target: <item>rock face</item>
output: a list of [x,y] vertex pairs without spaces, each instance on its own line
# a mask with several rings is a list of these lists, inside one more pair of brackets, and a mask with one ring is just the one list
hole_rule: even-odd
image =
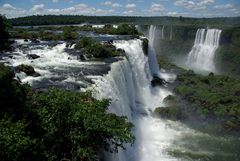
[[175,120],[178,120],[183,119],[183,114],[180,107],[176,97],[172,95],[168,95],[165,99],[164,97],[163,103],[167,105],[167,107],[160,107],[156,108],[154,112],[159,116],[163,118]]
[[29,54],[26,56],[30,59],[36,59],[41,57],[35,54]]
[[162,86],[166,84],[165,80],[162,79],[157,76],[153,76],[153,78],[151,82],[151,84],[153,87],[158,86]]
[[40,76],[40,74],[36,72],[35,71],[33,67],[31,66],[25,65],[21,64],[23,65],[20,65],[16,67],[15,66],[15,70],[17,73],[22,72],[26,73],[27,76],[31,76],[36,77]]
[[163,118],[175,120],[178,120],[182,118],[182,115],[180,110],[178,106],[171,106],[167,107],[160,107],[156,108],[154,112],[159,116]]

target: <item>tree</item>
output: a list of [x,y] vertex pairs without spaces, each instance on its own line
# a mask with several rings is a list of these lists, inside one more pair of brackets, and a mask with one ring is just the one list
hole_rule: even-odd
[[62,36],[64,40],[73,40],[77,38],[77,33],[78,32],[74,31],[73,27],[69,26],[67,26],[63,28],[63,31]]
[[4,16],[0,15],[0,36],[1,34],[0,41],[0,51],[3,50],[8,49],[9,47],[8,39],[9,37],[8,29],[11,27],[10,23],[8,21]]
[[0,128],[1,126],[0,133],[0,156],[2,161],[20,161],[24,158],[31,148],[32,145],[35,144],[35,140],[32,140],[28,135],[26,131],[27,124],[26,124],[24,120],[22,120],[15,122],[8,118],[4,118],[0,120]]
[[55,89],[50,89],[48,92],[37,94],[33,97],[34,107],[40,119],[40,124],[43,129],[44,133],[42,137],[42,142],[44,146],[44,153],[49,160],[58,160],[64,157],[69,158],[73,160],[88,161],[96,160],[97,155],[100,150],[104,149],[111,152],[117,152],[119,146],[123,148],[124,143],[133,143],[134,139],[133,135],[131,133],[132,124],[127,122],[125,117],[119,117],[114,114],[107,113],[106,110],[109,104],[109,100],[97,100],[91,97],[91,93],[80,93]]

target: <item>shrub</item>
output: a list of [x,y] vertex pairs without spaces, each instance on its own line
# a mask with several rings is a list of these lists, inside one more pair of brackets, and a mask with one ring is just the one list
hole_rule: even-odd
[[120,55],[116,50],[116,48],[112,45],[108,44],[108,45],[101,44],[101,43],[91,38],[83,37],[78,42],[75,47],[77,49],[81,49],[88,55],[92,55],[97,58],[101,58],[112,57]]
[[33,99],[35,103],[34,106],[35,107],[40,119],[40,124],[44,131],[43,141],[46,157],[51,160],[60,160],[64,155],[69,158],[73,158],[73,160],[95,160],[99,150],[104,149],[108,151],[115,152],[117,151],[118,147],[123,147],[125,143],[133,143],[133,136],[131,133],[132,124],[126,122],[126,117],[119,117],[114,114],[107,113],[106,110],[109,104],[109,100],[97,100],[91,97],[91,93],[79,93],[55,89],[51,89],[47,92],[34,95]]
[[25,158],[27,154],[27,152],[29,152],[33,144],[35,144],[35,140],[32,140],[26,131],[27,123],[22,120],[15,122],[14,122],[10,119],[4,118],[0,120],[0,128],[1,126],[0,135],[0,156],[2,161],[21,161],[23,157],[24,158]]
[[63,31],[62,36],[63,40],[73,40],[77,38],[77,33],[73,28],[72,26],[65,26],[63,29]]

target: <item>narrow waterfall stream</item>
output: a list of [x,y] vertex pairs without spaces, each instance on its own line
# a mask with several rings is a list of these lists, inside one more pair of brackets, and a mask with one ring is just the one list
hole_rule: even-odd
[[154,49],[154,42],[156,42],[156,36],[158,36],[157,31],[157,26],[155,26],[151,25],[149,31],[149,42],[148,55],[150,70],[153,76],[157,76],[158,77],[160,76],[159,71],[159,67],[156,57]]
[[187,63],[187,65],[194,69],[198,70],[202,70],[216,72],[215,64],[214,63],[215,53],[217,49],[219,46],[219,42],[220,38],[221,30],[217,29],[198,29],[197,31],[195,40],[194,45],[188,56]]

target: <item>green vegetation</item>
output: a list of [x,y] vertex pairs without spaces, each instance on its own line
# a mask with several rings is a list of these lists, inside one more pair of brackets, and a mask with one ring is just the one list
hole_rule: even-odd
[[158,56],[158,63],[160,66],[160,67],[168,70],[172,69],[176,69],[180,70],[182,68],[175,66],[177,65],[172,64],[171,62],[170,64],[170,59],[163,56]]
[[54,40],[60,40],[71,41],[75,40],[79,37],[78,34],[79,31],[84,31],[98,33],[103,34],[124,35],[135,35],[133,36],[139,35],[139,34],[135,26],[133,25],[122,24],[118,26],[118,28],[113,27],[113,25],[106,25],[102,28],[97,28],[90,26],[92,25],[76,26],[49,26],[43,27],[17,28],[13,28],[10,33],[10,37],[13,38],[30,39],[34,39],[49,40],[47,41]]
[[63,40],[73,40],[77,38],[77,34],[71,27],[67,26],[63,28],[63,31],[62,36]]
[[188,71],[178,67],[172,64],[167,58],[163,57],[158,57],[159,66],[168,70],[174,70],[178,75],[177,80],[175,86],[175,90],[176,96],[169,96],[164,99],[164,103],[168,106],[166,107],[160,107],[155,110],[156,114],[164,118],[173,119],[187,119],[187,115],[191,115],[195,117],[200,120],[205,119],[209,119],[213,120],[218,124],[219,122],[221,126],[230,131],[240,131],[240,120],[239,116],[240,112],[239,108],[240,102],[240,80],[236,78],[227,76],[215,75],[211,73],[207,76],[199,75],[190,70]]
[[216,76],[212,72],[207,76],[196,75],[192,70],[187,72],[183,73],[178,76],[179,85],[175,88],[176,93],[180,95],[184,100],[186,100],[192,104],[196,111],[200,112],[200,114],[207,117],[213,116],[220,120],[224,121],[224,127],[229,130],[240,130],[240,107],[239,109],[240,101],[240,83],[239,79],[233,78],[226,76]]
[[221,36],[220,46],[218,50],[217,51],[218,58],[219,60],[219,64],[218,64],[221,69],[221,71],[223,71],[228,74],[233,74],[240,75],[240,67],[239,69],[240,63],[240,27],[237,27],[233,28],[229,28],[222,31]]
[[240,18],[238,17],[222,18],[199,18],[177,17],[170,17],[166,16],[158,17],[134,17],[126,16],[128,17],[118,16],[86,16],[80,15],[82,16],[74,15],[45,15],[43,16],[38,15],[34,16],[22,17],[18,18],[10,19],[11,23],[15,26],[20,26],[20,25],[24,26],[45,25],[75,24],[88,23],[96,24],[121,23],[142,24],[166,24],[179,25],[183,24],[188,25],[204,25],[204,24],[209,26],[212,25],[219,25],[217,26],[224,25],[239,25],[240,23]]
[[8,39],[9,39],[9,35],[8,30],[11,26],[10,24],[4,16],[0,15],[0,36],[1,34],[0,41],[0,51],[2,50],[6,50],[10,49],[10,43]]
[[[180,56],[184,56],[190,52],[194,43],[195,35],[197,31],[198,28],[205,28],[205,26],[203,25],[199,26],[201,25],[195,26],[196,25],[188,26],[172,26],[166,25],[168,26],[164,26],[164,39],[160,39],[159,42],[159,44],[155,46],[156,49],[159,54],[164,55],[171,59],[177,59],[176,57]],[[160,28],[163,26],[159,26]]]
[[23,160],[28,161],[34,160],[39,161],[46,160],[51,161],[60,160],[64,158],[72,160],[77,160],[92,161],[96,160],[100,150],[104,150],[117,153],[118,147],[124,148],[124,143],[133,143],[134,138],[131,132],[132,124],[127,122],[125,117],[120,117],[110,113],[106,112],[109,104],[109,100],[97,100],[92,97],[90,92],[85,92],[81,93],[70,91],[66,91],[58,89],[49,89],[44,92],[40,92],[32,91],[28,85],[22,85],[14,79],[14,72],[9,68],[0,63],[0,127],[0,158],[4,161],[19,161]]
[[168,107],[157,107],[154,112],[154,113],[163,118],[171,119],[173,120],[177,120],[182,119],[181,109],[179,105],[179,103],[176,97],[172,95],[170,95],[166,97],[163,101],[167,106]]
[[86,37],[82,37],[77,43],[75,47],[76,49],[83,50],[85,54],[90,55],[91,55],[96,58],[102,58],[118,56],[122,54],[121,52],[117,51],[115,47],[113,45],[109,44],[102,44],[99,42],[91,38]]

